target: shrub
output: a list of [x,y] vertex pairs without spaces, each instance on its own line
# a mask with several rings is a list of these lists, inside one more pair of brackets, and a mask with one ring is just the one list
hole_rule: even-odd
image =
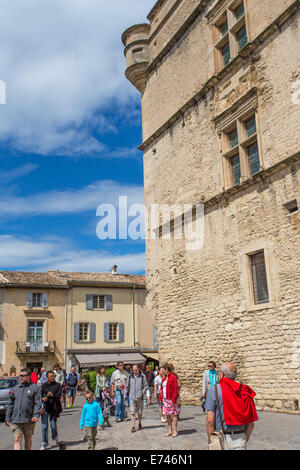
[[95,393],[96,385],[96,378],[97,372],[95,371],[91,371],[86,374],[87,385],[89,389]]

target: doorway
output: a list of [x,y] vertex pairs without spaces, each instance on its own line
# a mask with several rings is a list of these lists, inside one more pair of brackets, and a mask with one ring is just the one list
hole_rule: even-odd
[[41,362],[34,363],[32,362],[28,362],[27,364],[26,362],[26,367],[32,370],[32,372],[35,368],[39,370],[37,371],[40,372],[40,369],[43,367],[43,363]]

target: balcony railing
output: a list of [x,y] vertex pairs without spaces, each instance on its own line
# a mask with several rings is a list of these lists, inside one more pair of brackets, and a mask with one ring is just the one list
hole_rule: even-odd
[[56,341],[50,341],[48,342],[37,343],[29,342],[16,342],[16,354],[44,354],[55,353],[56,349]]

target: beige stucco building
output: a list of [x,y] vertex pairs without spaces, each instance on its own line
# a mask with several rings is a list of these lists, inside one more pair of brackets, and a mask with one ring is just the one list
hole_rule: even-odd
[[158,0],[148,16],[149,23],[130,27],[123,35],[127,65],[126,76],[142,94],[143,138],[145,200],[149,215],[152,205],[193,205],[192,215],[195,225],[203,228],[203,243],[198,250],[187,248],[186,238],[176,235],[176,227],[182,223],[182,214],[177,212],[169,225],[161,218],[154,236],[149,231],[146,246],[147,267],[146,280],[149,306],[155,317],[160,360],[172,360],[183,381],[182,397],[186,401],[199,403],[200,384],[209,359],[214,359],[219,366],[225,359],[237,363],[240,381],[248,383],[257,391],[257,404],[260,409],[300,413],[300,260],[299,213],[300,187],[299,183],[300,135],[299,0]]
[[57,362],[68,371],[73,364],[79,367],[95,367],[100,364],[113,365],[119,360],[131,363],[157,359],[156,334],[151,314],[146,307],[146,294],[144,276],[106,273],[75,273],[56,271],[45,273],[34,273],[7,271],[1,271],[0,276],[0,374],[14,370],[18,373],[21,367],[44,367],[49,370]]

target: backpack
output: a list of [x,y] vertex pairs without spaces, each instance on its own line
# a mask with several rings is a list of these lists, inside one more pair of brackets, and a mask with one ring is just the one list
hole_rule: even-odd
[[70,373],[67,377],[67,382],[70,387],[75,387],[77,386],[78,378],[77,373],[73,374]]

